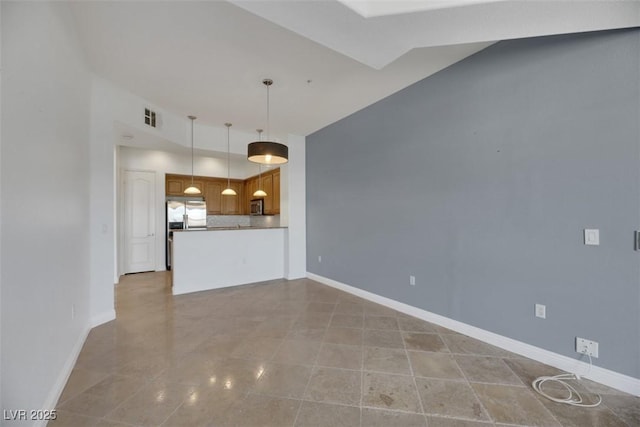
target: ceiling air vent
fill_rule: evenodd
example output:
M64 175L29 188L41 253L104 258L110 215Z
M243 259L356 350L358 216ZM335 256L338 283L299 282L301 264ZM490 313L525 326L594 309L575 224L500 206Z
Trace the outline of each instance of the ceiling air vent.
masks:
M145 108L145 112L144 119L145 124L155 128L157 123L156 118L156 112L149 109L150 108Z

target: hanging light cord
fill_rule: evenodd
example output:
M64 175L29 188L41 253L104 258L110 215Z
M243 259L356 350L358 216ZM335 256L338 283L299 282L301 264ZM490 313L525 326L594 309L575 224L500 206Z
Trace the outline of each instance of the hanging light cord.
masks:
M192 176L191 187L194 187L194 117L190 117L191 121L191 149L192 153L191 160L192 172Z
M551 376L542 376L535 379L532 383L533 389L539 394L554 402L566 404L579 407L590 408L598 406L602 401L602 397L598 394L596 394L598 400L594 403L585 403L585 402L581 394L570 384L566 381L573 380L580 380L581 376L577 374L568 373ZM549 382L562 385L568 393L568 396L564 398L556 398L543 391L542 387L545 382ZM589 366L586 376L590 373L592 365L592 359L590 354L585 353L589 359Z
M269 92L269 87L271 83L267 83L269 84L266 84L267 88L267 139L269 142L270 138L270 111Z
M228 183L227 188L230 188L230 129L231 125L232 124L228 123L226 124L227 128L227 134L228 132L227 139L228 145L227 155L227 159L228 179Z
M261 190L261 164L258 164L259 168L259 179L258 190ZM262 136L261 138L262 133L262 129L258 129L259 141L262 141ZM267 105L268 103L268 96L269 86L267 86ZM269 117L268 108L267 109L267 118Z

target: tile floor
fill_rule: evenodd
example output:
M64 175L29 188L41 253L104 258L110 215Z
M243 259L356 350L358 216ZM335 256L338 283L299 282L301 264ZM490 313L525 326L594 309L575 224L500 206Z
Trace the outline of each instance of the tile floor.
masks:
M57 406L58 418L51 426L351 426L384 426L475 427L499 425L536 426L640 426L640 399L591 382L581 382L579 386L589 398L596 392L602 393L604 404L591 410L557 404L536 395L528 384L537 376L555 374L557 370L456 333L306 279L291 281L281 280L174 297L170 293L168 273L160 272L124 276L116 291L117 320L92 329Z

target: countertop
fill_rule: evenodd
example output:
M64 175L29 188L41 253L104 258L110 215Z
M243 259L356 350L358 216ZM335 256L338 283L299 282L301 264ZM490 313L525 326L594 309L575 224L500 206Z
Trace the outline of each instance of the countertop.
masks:
M188 232L195 231L215 231L236 230L240 231L243 230L250 230L273 229L285 229L289 227L277 226L279 227L259 226L237 226L233 227L211 227L201 228L181 229L171 230L177 232L190 231Z

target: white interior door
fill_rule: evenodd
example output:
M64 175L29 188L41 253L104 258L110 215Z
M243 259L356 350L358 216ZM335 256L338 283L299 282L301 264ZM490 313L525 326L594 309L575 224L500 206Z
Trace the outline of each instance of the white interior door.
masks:
M155 172L127 171L125 173L124 189L125 195L124 201L125 221L124 233L125 247L124 274L155 270L155 250L156 246L155 225Z

